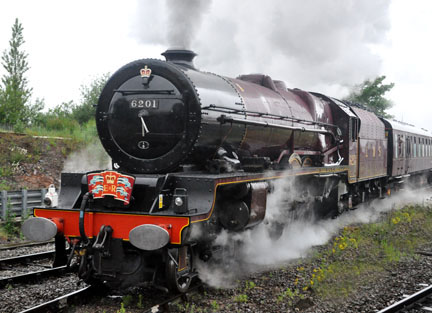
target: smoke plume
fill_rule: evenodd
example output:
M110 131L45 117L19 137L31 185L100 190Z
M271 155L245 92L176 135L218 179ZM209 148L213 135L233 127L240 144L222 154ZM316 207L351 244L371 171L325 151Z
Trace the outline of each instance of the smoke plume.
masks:
M138 13L136 30L136 34L143 43L154 44L162 44L172 48L183 48L190 49L196 38L197 34L200 30L204 14L211 8L212 1L190 0L184 0L180 1L174 0L165 0L164 3L154 1L138 2ZM151 19L151 23L141 24L144 15Z
M145 16L152 18L150 23L136 23L135 34L142 43L170 46L177 45L193 49L199 54L195 63L201 69L232 77L247 73L265 73L276 79L284 80L289 87L295 87L322 92L336 97L346 92L346 86L360 83L365 79L380 74L381 59L373 51L375 46L385 44L390 26L389 13L390 2L385 0L369 1L343 0L304 1L282 0L274 0L267 2L256 0L240 0L236 1L222 0L216 2L192 0L188 1L168 0L164 2L146 1L138 3L138 22Z
M339 232L343 227L356 223L369 223L377 221L382 213L394 209L398 209L410 203L422 204L426 199L431 197L430 193L407 190L403 190L389 198L381 200L375 200L367 206L361 205L357 209L346 212L334 219L315 219L313 213L307 208L302 208L302 212L296 214L292 211L288 210L287 203L299 197L299 191L305 188L294 188L292 180L280 180L276 185L273 193L269 195L265 221L253 229L240 233L234 233L222 232L218 237L216 243L225 248L228 252L237 251L234 255L235 259L230 264L203 262L198 262L198 269L201 279L208 284L215 287L229 288L235 285L236 280L249 273L277 267L307 255L313 246L323 245ZM274 221L286 220L281 237L275 240L272 234L276 226Z
M192 0L184 0L180 1L176 0L166 0L168 11L168 27L167 40L170 47L180 47L189 48L199 29L203 18L203 14L208 10L211 4L211 1Z

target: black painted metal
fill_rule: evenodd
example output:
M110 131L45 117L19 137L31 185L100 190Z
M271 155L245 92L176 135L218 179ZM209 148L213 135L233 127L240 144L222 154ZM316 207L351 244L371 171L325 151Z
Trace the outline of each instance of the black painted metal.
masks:
M69 209L75 207L79 200L81 193L81 182L83 177L83 173L61 173L61 185L59 197L59 202L58 206L65 209Z
M55 237L55 255L53 265L53 267L57 267L66 265L67 263L67 259L66 240L63 234L58 233Z
M176 49L169 49L167 50L161 54L165 57L168 62L171 62L182 65L182 66L186 66L190 68L195 68L193 61L194 57L198 55L194 52L190 50Z

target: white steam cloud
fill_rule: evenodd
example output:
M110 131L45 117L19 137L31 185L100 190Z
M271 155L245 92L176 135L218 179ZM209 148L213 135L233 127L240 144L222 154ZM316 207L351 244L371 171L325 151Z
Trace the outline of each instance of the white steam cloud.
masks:
M82 149L69 155L64 164L62 172L73 173L82 173L91 171L95 170L110 169L111 167L111 160L99 141L91 143Z
M211 286L227 288L234 286L237 279L249 273L276 267L296 259L306 256L312 247L324 244L335 235L345 226L356 223L369 223L377 221L383 212L400 208L407 204L414 203L421 204L431 197L431 193L426 191L421 193L408 190L403 190L387 199L373 201L369 206L361 206L354 210L344 213L335 219L316 220L310 212L306 212L302 215L287 211L286 200L290 201L299 196L297 191L292 188L292 182L288 180L281 180L276 184L274 192L269 196L267 208L266 219L263 223L252 229L241 233L234 233L222 232L217 239L217 243L223 246L228 250L233 249L238 249L234 262L228 265L229 271L220 264L198 262L198 269L201 279ZM282 235L279 239L273 240L270 234L275 226L270 220L283 220L287 222L284 227Z
M164 45L169 47L175 45L192 49L199 54L195 63L198 68L232 77L245 73L258 72L268 74L274 78L286 81L288 86L323 92L336 97L346 92L346 86L360 83L367 78L371 78L380 74L381 59L373 52L376 45L386 44L387 39L386 35L390 28L389 13L390 2L385 0L369 1L343 0L301 1L287 0L274 0L267 2L256 0L246 0L230 1L166 0L165 2L155 1L141 1L137 9L137 21L135 27L135 34L142 43ZM147 16L151 16L151 23L140 23Z

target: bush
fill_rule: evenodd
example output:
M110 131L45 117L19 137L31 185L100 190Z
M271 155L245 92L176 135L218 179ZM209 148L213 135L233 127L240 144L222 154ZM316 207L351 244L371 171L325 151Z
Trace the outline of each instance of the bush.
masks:
M16 133L23 133L25 129L25 124L20 120L19 120L14 124L13 129L13 131Z
M15 217L16 217L14 213L12 213L11 208L10 201L8 204L8 208L6 212L6 215L5 220L3 224L3 228L5 231L8 237L9 238L17 236L19 233L19 226L18 228L15 221Z
M47 118L47 119L45 123L45 128L50 131L59 131L66 130L72 133L73 131L74 133L75 129L79 128L79 123L75 120L68 118L64 117L62 118L56 117Z

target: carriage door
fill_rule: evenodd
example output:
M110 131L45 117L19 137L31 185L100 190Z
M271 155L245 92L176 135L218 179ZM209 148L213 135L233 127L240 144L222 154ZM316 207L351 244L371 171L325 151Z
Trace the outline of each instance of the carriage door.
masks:
M406 140L405 141L405 161L404 159L405 165L404 173L407 174L409 171L409 163L411 156L411 137L409 136L405 136Z

